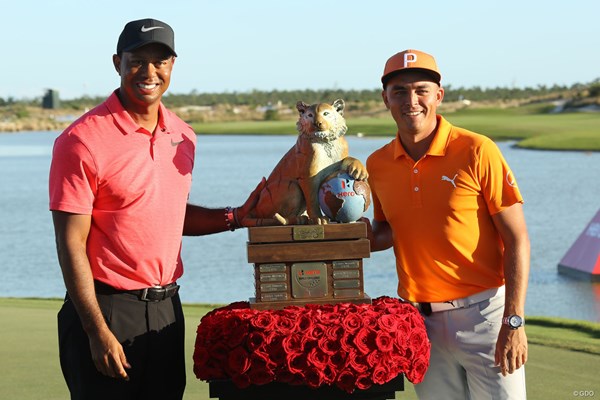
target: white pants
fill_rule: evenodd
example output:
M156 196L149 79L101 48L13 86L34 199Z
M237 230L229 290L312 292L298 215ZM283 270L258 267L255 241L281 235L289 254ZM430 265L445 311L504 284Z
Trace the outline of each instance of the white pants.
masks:
M432 345L431 350L430 366L422 382L414 387L420 400L447 400L526 399L526 390L524 366L504 378L499 367L495 365L495 349L504 309L504 293L465 308L448 311L435 312L425 318L427 332Z

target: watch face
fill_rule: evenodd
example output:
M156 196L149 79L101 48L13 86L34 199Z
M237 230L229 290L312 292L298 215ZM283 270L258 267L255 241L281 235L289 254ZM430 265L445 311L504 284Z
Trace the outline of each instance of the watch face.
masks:
M509 317L508 322L509 326L513 328L517 328L521 326L522 324L522 318L517 315L513 315Z

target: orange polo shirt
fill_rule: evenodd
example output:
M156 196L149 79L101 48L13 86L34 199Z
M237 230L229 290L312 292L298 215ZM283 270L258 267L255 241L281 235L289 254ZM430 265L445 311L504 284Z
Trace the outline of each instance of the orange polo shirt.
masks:
M398 296L411 301L437 302L460 298L491 288L501 286L504 282L502 258L503 246L492 220L491 216L523 200L510 169L494 142L487 137L453 126L438 114L438 127L428 152L416 163L405 151L398 137L372 154L367 161L374 208L374 220L388 222L392 229L398 279Z
M196 136L190 127L161 104L158 124L153 134L136 124L113 93L106 101L83 116L64 131L55 141L49 179L50 209L93 216L87 243L87 252L94 278L119 289L130 290L171 283L182 275L183 269L180 253L186 205L191 185L196 143Z

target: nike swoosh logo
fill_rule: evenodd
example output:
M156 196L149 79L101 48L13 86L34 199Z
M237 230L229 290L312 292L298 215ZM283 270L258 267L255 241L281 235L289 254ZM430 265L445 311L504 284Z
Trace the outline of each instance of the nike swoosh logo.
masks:
M172 140L174 139L171 139L171 145L175 147L184 142L184 140L183 140L176 142Z
M144 26L141 27L141 32L145 33L156 29L163 29L165 28L161 26L149 27L147 28Z

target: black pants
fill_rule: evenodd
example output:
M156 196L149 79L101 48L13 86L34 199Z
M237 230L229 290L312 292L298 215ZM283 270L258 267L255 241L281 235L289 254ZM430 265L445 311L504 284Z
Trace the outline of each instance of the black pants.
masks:
M59 348L61 368L71 394L71 399L131 400L135 399L146 400L154 398L165 400L182 399L186 383L185 368L184 337L185 332L182 308L178 294L159 302L149 302L141 301L134 295L127 293L117 294L97 294L98 302L109 327L123 346L126 357L131 367L128 371L129 381L107 377L98 372L92 360L88 338L81 325L80 320L71 300L67 297L58 315Z

